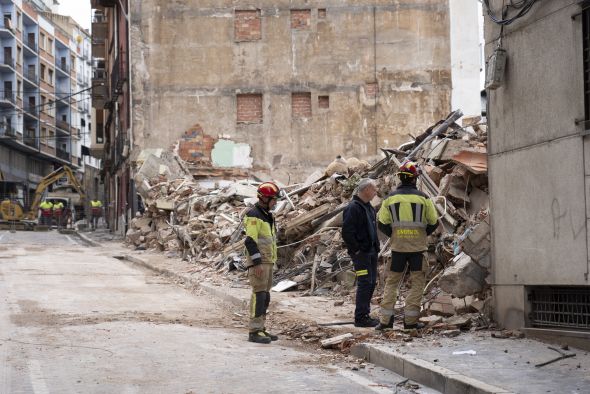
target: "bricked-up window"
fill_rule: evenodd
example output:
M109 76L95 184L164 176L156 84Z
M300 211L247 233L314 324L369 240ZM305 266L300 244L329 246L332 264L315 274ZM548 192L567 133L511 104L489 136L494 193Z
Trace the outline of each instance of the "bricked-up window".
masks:
M582 12L583 47L584 94L585 119L584 126L584 130L590 130L590 3L584 4L584 8Z
M312 115L311 97L311 93L307 92L299 92L297 93L292 93L292 116L295 118L310 118Z
M365 94L367 98L375 99L377 97L378 91L378 86L377 82L370 82L365 84Z
M235 10L234 27L234 38L236 42L251 41L261 40L261 21L260 10Z
M262 123L263 119L262 98L263 98L262 94L237 94L237 123Z
M329 96L325 95L323 96L318 96L318 107L321 109L328 109L329 107Z
M327 9L323 8L319 8L321 9L318 9L318 19L326 19L327 15Z
M291 29L306 30L311 28L311 9L300 9L298 10L291 10Z

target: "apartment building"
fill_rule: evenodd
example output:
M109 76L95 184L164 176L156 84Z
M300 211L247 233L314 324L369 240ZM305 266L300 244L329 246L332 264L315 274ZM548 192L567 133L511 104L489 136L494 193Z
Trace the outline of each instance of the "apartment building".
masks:
M63 76L69 73L75 75L70 87L72 96L71 105L71 126L75 133L79 134L81 138L72 140L72 151L77 159L83 176L83 184L88 195L92 198L98 198L104 201L104 195L100 172L101 166L101 161L90 154L92 127L92 108L91 103L92 89L91 85L92 71L91 37L88 31L79 26L71 17L48 12L42 14L56 26L60 34L69 37L69 46L64 46L59 40L59 52L56 67L63 72L56 75ZM65 80L61 79L62 88L66 89ZM68 63L66 55L69 52L70 62ZM58 119L60 123L66 120Z
M130 128L131 124L130 113L129 70L128 30L129 26L129 10L127 1L107 0L92 0L93 17L92 22L92 52L93 64L92 97L93 119L90 151L95 157L103 159L103 176L105 188L106 216L110 229L121 233L125 232L128 221L137 208L137 200L131 175L129 162L131 139Z
M0 27L1 56L0 69L0 83L2 87L0 129L0 167L6 179L12 179L29 183L32 188L43 175L64 164L78 166L77 157L72 155L72 139L79 138L72 135L69 125L71 117L70 91L72 81L76 76L69 73L65 74L56 65L56 59L60 58L60 44L68 48L70 41L58 36L53 25L30 4L19 0L4 1L0 4L2 15ZM57 122L58 119L66 121L67 126ZM69 52L66 57L70 63Z

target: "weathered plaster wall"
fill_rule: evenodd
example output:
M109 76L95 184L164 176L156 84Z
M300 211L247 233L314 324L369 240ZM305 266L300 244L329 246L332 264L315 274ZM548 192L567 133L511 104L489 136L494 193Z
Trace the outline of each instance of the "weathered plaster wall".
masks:
M490 136L489 147L489 174L491 197L493 275L495 311L497 320L507 328L519 328L526 324L529 305L526 296L526 286L545 285L589 285L588 221L590 210L590 182L589 139L583 136L582 124L576 124L576 120L584 117L582 57L582 29L580 17L571 18L581 10L576 0L555 0L548 2L537 2L527 16L504 28L503 47L508 51L504 85L489 93L488 123ZM490 55L496 46L501 28L485 18L486 56ZM496 14L500 11L502 1L495 0L491 3Z
M134 140L136 146L150 148L168 146L194 125L200 123L205 133L214 137L226 135L236 142L250 144L255 167L272 168L299 164L318 165L328 163L338 154L368 158L378 154L378 147L396 145L407 140L409 133L416 134L449 112L451 83L448 9L447 0L421 0L392 3L388 1L317 1L252 1L238 7L230 0L209 1L179 0L164 2L153 0L132 0L132 45ZM261 40L243 42L234 41L234 9L260 9ZM263 122L255 123L236 123L236 94L257 93L263 95ZM307 118L292 117L291 96L293 92L311 92L312 116ZM291 9L311 9L309 29L292 29ZM329 96L329 108L319 108L317 96ZM372 93L370 84L377 81L377 94Z

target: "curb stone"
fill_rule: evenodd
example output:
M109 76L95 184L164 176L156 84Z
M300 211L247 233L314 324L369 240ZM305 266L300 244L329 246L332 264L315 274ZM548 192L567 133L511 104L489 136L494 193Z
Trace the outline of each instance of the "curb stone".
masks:
M91 245L95 247L98 247L102 245L98 242L91 239L91 238L84 234L78 231L75 231L74 234L75 234L84 241Z
M352 347L351 354L364 359L371 363L388 369L400 375L446 394L462 393L477 394L514 394L513 392L499 387L488 384L429 362L409 355L404 355L375 346L371 344L362 343Z

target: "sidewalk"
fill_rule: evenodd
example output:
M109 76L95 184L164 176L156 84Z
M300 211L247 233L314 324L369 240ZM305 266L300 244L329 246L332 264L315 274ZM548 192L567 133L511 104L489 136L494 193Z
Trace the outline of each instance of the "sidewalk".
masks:
M590 393L590 356L586 351L570 348L564 352L577 355L539 368L534 365L559 357L559 353L548 348L548 344L528 339L493 339L489 331L463 333L456 338L448 338L437 335L415 338L410 342L395 342L385 339L371 329L356 328L352 325L331 326L334 332L342 333L365 334L365 342L357 344L350 350L353 354L381 367L387 368L405 377L444 393ZM144 251L135 251L125 248L122 244L110 241L102 230L91 233L79 233L80 237L90 243L97 242L113 251L114 255L200 289L231 304L246 309L250 296L250 289L245 285L221 280L202 272L195 272L198 266L183 261ZM322 323L352 320L353 305L346 302L340 306L334 305L334 299L325 297L303 297L297 292L272 293L271 313L301 322ZM467 354L452 354L458 351L472 351Z

